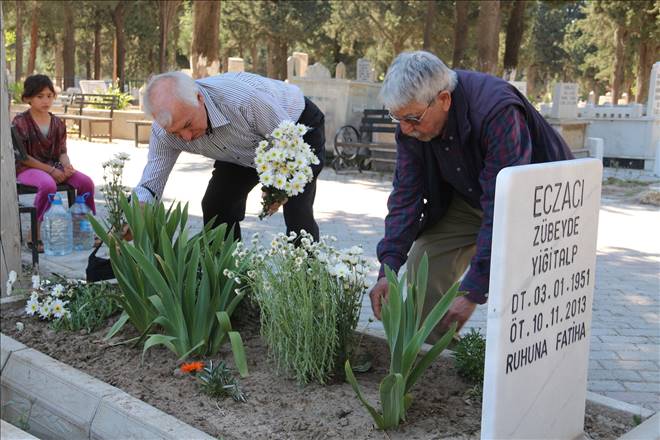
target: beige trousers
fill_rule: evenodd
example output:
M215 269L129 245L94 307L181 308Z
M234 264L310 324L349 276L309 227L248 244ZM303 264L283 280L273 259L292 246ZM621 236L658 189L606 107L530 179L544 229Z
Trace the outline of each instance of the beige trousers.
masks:
M428 254L429 264L429 275L427 292L423 309L424 319L448 289L463 275L476 251L476 241L483 215L482 211L472 207L459 196L454 195L448 211L437 224L425 231L414 243L408 255L408 276L417 272L417 267L424 253ZM434 330L427 339L426 343L434 343L443 335Z

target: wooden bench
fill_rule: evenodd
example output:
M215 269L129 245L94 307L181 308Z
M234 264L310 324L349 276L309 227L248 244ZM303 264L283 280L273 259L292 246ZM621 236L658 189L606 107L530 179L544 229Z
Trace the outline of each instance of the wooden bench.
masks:
M365 109L359 129L349 125L341 127L337 132L334 139L334 147L335 157L332 164L335 171L356 166L359 171L371 169L373 164L384 163L386 169L392 169L396 159L396 142L380 142L374 139L374 134L394 134L397 124L392 121L387 110L383 109Z
M77 93L70 96L64 104L64 113L54 115L61 119L78 121L78 129L74 132L77 132L80 139L82 136L82 125L85 120L88 124L88 140L92 140L93 137L107 138L112 142L112 123L114 110L117 108L118 101L118 97L114 95L102 94L91 94ZM97 108L110 110L110 117L83 115L83 108ZM109 132L100 134L92 132L94 124L107 124ZM71 109L71 114L68 110Z
M148 120L128 120L125 122L134 124L134 131L135 147L138 148L139 144L139 132L138 130L140 126L149 126L149 128L152 124L152 121Z

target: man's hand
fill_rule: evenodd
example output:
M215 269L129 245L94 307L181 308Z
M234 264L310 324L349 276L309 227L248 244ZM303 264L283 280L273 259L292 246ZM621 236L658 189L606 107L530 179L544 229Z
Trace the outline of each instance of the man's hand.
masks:
M280 202L275 202L271 204L268 208L268 216L272 215L278 211L280 207L287 203L288 199L289 198L287 198ZM262 191L262 199L266 199L267 195L266 191Z
M462 296L461 296L454 299L449 309L439 324L440 333L443 333L447 331L453 322L457 322L456 334L460 330L465 323L470 317L476 308L477 304Z
M379 320L381 320L381 314L382 306L383 302L387 300L388 292L388 282L386 277L382 277L384 278L379 279L375 285L370 292L369 295L371 302L372 309L375 317Z

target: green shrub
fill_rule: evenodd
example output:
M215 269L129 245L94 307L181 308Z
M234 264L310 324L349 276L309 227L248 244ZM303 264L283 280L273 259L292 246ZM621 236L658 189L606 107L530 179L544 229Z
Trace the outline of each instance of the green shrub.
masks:
M418 359L422 345L429 335L445 314L458 293L458 282L447 291L422 323L421 320L426 291L428 270L428 258L426 253L421 260L415 282L409 284L404 300L406 273L398 281L395 273L386 266L386 274L389 284L388 300L382 305L382 320L390 355L390 363L389 374L381 381L379 389L382 412L381 414L365 399L360 390L349 361L345 362L345 373L358 398L372 416L378 428L384 430L398 427L399 423L405 419L406 412L412 403L413 397L410 390L428 367L452 340L456 327L456 322L429 351Z
M140 205L135 195L130 203L122 194L120 203L133 234L133 243L115 239L96 219L90 218L96 233L109 244L111 263L122 291L119 302L125 312L107 336L112 337L128 320L136 327L144 340L143 352L156 345L164 345L182 359L192 356L205 356L217 353L221 344L229 337L239 373L247 375L247 365L240 335L231 331L230 316L244 295L235 293L235 280L224 275L229 271L239 271L233 255L237 243L225 238L226 224L213 229L208 226L189 240L187 229L187 204L182 208L180 202L165 211L162 202Z
M482 385L484 378L485 354L486 341L477 329L471 329L469 333L462 337L455 347L454 358L458 374L474 384Z
M248 260L247 282L260 309L261 332L279 371L292 374L300 384L311 382L325 383L338 364L338 359L350 356L355 342L354 331L357 324L362 297L365 287L366 260L361 256L361 249L356 247L342 252L331 247L324 238L319 242L313 242L308 234L304 233L300 237L278 234L267 251L259 247L246 252L241 246L237 255L240 261ZM255 246L259 238L252 240Z
M200 382L200 386L203 392L212 397L217 398L232 397L232 399L238 402L246 402L247 400L245 395L242 391L238 382L224 362L221 361L214 365L212 361L204 366L202 371L197 374L197 378Z
M66 307L69 313L65 314L62 318L54 321L52 325L55 330L61 330L78 331L83 329L91 333L106 324L108 318L120 310L117 300L118 288L107 283L88 284L83 282L69 282L67 288L69 296Z
M110 87L104 92L98 90L94 92L98 94L112 95L117 96L117 110L122 110L128 107L131 103L134 98L130 93L125 93L120 91L119 87ZM89 101L94 102L101 102L101 97L90 97ZM91 104L90 103L90 107L95 108L106 108L103 106Z
M20 82L16 82L9 84L9 93L11 97L12 102L19 104L23 102L22 100L22 96L24 88L24 87L23 83L19 81Z

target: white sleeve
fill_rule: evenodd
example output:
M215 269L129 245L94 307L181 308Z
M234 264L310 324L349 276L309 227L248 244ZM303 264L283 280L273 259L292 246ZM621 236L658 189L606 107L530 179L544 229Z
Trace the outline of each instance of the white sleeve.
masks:
M159 134L155 124L153 124L150 138L148 158L140 181L134 190L140 202L150 202L154 200L154 196L159 200L162 196L165 185L172 169L181 151L174 148Z

